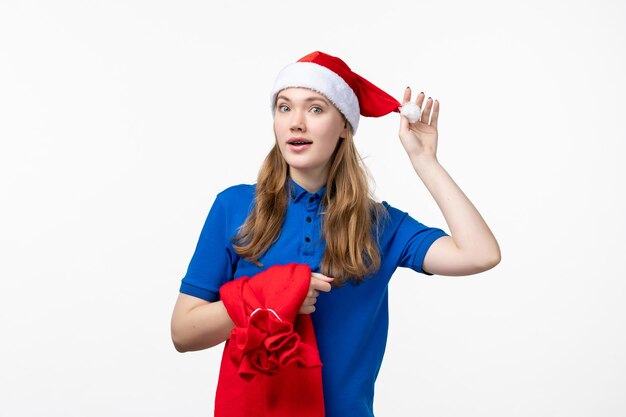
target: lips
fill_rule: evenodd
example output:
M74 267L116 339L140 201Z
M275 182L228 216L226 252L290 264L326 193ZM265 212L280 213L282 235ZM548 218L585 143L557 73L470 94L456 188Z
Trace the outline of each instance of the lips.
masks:
M307 139L303 138L291 138L286 142L290 145L298 146L305 145L309 145L313 143L313 142Z

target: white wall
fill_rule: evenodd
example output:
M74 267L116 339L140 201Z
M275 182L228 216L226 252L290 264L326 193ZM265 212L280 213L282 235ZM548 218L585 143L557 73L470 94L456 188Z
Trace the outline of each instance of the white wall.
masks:
M568 416L623 416L626 412L625 263L626 236L624 178L626 38L624 3L613 1L484 1L313 2L114 1L11 1L0 3L0 412L7 416L211 416L222 348L179 355L170 343L169 324L171 310L206 214L216 193L232 183L253 182L260 162L272 142L268 91L279 68L316 49L342 57L356 71L399 98L407 84L441 101L439 160L482 213L501 245L503 260L494 270L470 277L428 277L400 269L390 285L391 321L388 348L377 386L375 406L378 416ZM427 224L448 229L438 208L411 167L397 137L398 115L363 120L356 140L377 182L376 194Z

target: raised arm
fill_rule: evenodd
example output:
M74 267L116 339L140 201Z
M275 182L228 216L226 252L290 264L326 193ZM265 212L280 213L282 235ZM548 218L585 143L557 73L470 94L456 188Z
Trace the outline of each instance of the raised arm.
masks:
M445 236L438 239L431 245L424 259L423 270L433 274L455 276L475 274L492 268L500 262L501 256L499 245L486 223L476 208L437 160L436 154L438 138L437 124L439 113L439 101L434 101L429 97L424 106L420 119L411 124L405 116L401 116L399 135L402 144L417 174L427 188L439 207L449 227L451 236ZM403 103L411 101L411 90L407 87L404 93ZM424 92L417 96L416 103L421 109L424 102Z

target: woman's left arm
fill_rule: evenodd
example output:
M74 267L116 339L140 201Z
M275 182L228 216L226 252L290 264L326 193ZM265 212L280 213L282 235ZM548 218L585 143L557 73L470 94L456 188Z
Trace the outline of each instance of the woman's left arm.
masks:
M425 257L422 269L432 274L454 276L469 275L479 273L492 268L500 262L501 256L497 241L479 212L438 161L436 155L438 137L437 124L439 113L439 101L434 101L429 97L422 111L421 118L414 123L410 123L406 116L401 116L399 137L417 174L423 182L439 207L449 227L451 236L445 236L438 239L431 245ZM403 104L411 101L411 91L409 87L405 90ZM417 96L416 103L421 109L425 97L424 92Z

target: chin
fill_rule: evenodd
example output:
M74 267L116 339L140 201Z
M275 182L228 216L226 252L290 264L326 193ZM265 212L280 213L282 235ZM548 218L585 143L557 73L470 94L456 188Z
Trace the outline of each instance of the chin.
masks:
M303 160L300 158L287 157L285 160L289 167L291 167L297 169L308 169L313 168L312 164L308 161L307 160Z
M314 168L305 164L297 164L299 163L290 164L289 162L287 163L290 169L301 170L299 171L304 171Z

